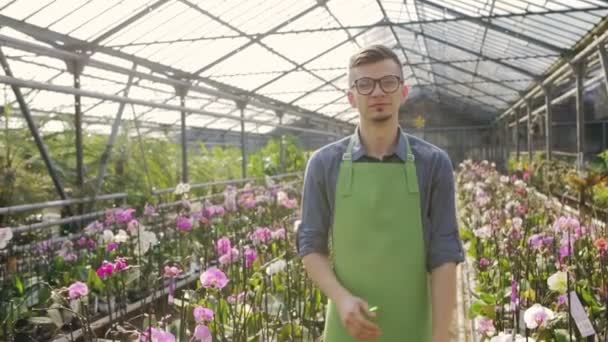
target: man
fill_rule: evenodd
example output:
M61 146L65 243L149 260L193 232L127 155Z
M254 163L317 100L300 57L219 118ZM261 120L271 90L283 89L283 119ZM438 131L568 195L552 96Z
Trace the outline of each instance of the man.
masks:
M359 124L354 135L328 145L315 152L308 163L304 182L301 223L298 228L298 249L308 275L329 299L324 336L325 342L347 342L361 340L371 340L391 342L448 342L449 328L455 304L456 281L455 268L464 258L456 220L453 169L448 155L438 147L401 131L398 120L399 108L407 99L408 89L404 84L401 63L396 55L387 47L376 45L364 49L350 58L348 102L359 111Z

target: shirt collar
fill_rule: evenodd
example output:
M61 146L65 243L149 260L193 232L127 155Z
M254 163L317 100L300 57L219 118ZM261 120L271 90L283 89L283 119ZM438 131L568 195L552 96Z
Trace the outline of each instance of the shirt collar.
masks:
M407 147L406 142L404 138L404 134L400 126L397 133L398 135L398 141L395 147L388 155L394 154L403 161L406 161L407 157ZM368 155L364 145L361 143L360 134L360 128L358 125L354 134L354 141L352 155L352 160L357 160L363 157Z

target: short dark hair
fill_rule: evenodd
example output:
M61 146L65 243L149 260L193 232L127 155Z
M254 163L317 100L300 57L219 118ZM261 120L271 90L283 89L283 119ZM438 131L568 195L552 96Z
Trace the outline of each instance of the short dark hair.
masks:
M390 59L394 61L399 68L399 72L401 77L403 77L402 65L397 55L391 49L386 46L380 44L376 44L364 48L360 50L356 53L350 57L349 68L348 72L349 86L352 82L351 77L352 69L359 66L368 64L372 64L383 60Z

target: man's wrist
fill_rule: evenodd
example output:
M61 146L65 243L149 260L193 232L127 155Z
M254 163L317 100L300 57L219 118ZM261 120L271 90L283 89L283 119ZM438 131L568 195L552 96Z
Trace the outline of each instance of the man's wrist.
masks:
M433 332L432 342L450 342L449 339L449 331L446 329L434 329Z

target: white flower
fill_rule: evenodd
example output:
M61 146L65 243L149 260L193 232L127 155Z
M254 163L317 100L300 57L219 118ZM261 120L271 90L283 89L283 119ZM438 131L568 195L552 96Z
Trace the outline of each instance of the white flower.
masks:
M6 248L6 247L13 237L13 234L11 228L0 228L0 249L2 249Z
M483 240L485 239L489 239L492 235L491 229L490 226L486 225L474 230L474 235L478 238Z
M547 279L547 283L550 290L557 292L561 294L565 294L567 291L567 273L562 271L558 271Z
M189 192L190 190L190 185L187 183L182 183L180 182L176 187L174 191L174 194L179 195L181 195Z
M114 242L119 243L123 243L127 241L129 237L126 231L122 229L120 229L117 235L114 236Z
M523 222L521 218L520 217L516 217L512 219L512 223L514 228L518 229L522 227Z
M104 230L103 233L102 238L104 243L109 243L113 241L114 239L114 235L112 231L110 230Z
M527 309L524 313L524 320L528 329L535 329L538 327L546 327L549 321L553 320L556 317L553 311L537 303L531 307Z
M520 203L516 200L513 200L506 203L505 208L506 210L510 211L514 208L519 207Z
M142 255L146 253L149 249L152 246L157 244L158 240L154 232L148 231L144 231L140 233L139 246L134 249L135 254L139 254L141 248L141 253Z
M511 334L507 334L504 332L500 332L497 336L491 337L493 338L489 341L492 342L514 342L535 342L535 339L534 339L530 337L527 338L522 336L518 334L515 336L515 340Z
M503 183L509 183L509 179L510 180L508 176L503 175L501 176L500 177L500 182Z
M515 186L519 188L524 188L526 187L526 183L521 180L522 179L517 179L514 183Z
M277 201L278 203L282 203L286 200L288 200L288 195L283 191L278 191L276 197L277 195Z
M277 274L285 269L286 265L287 265L285 260L284 259L280 259L270 264L266 269L266 273L270 276Z

